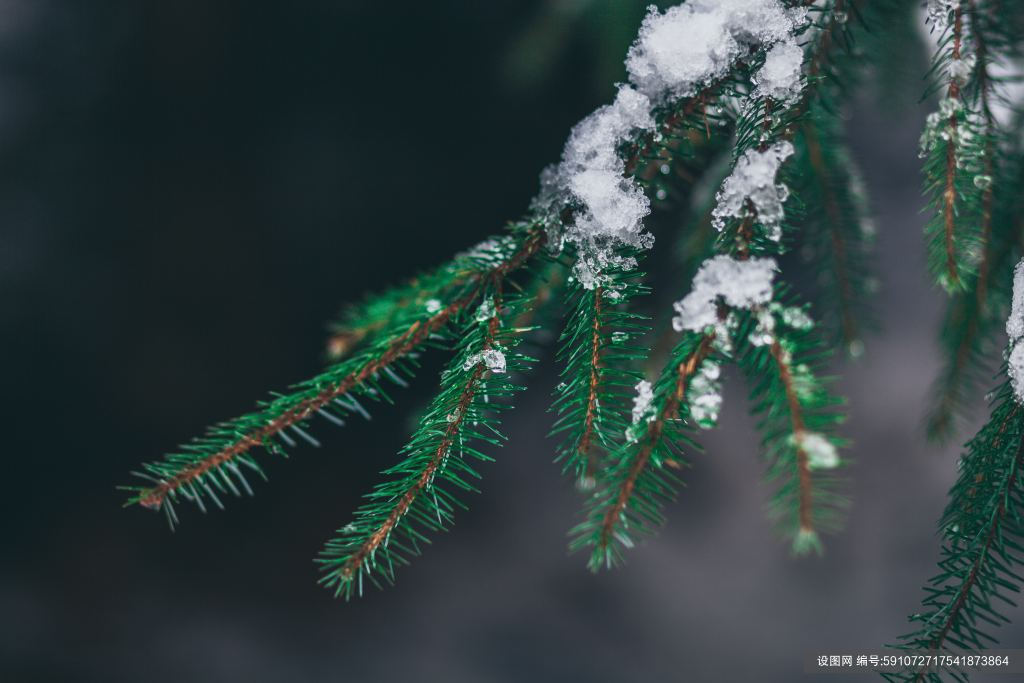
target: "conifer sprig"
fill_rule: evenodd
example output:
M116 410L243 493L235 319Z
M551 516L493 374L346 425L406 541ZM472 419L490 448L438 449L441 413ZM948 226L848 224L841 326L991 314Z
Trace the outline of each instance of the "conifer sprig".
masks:
M831 473L843 463L838 450L847 443L835 435L836 428L843 420L842 401L827 390L827 381L820 377L821 366L830 357L803 307L773 302L760 310L746 315L744 322L737 327L737 345L742 344L744 352L736 358L751 386L751 400L760 419L758 424L768 465L768 479L778 484L770 509L783 532L793 540L793 551L799 555L822 551L819 531L833 531L838 527L846 500L837 490L839 480ZM784 299L780 291L775 298Z
M919 626L914 632L901 636L899 648L911 650L950 651L954 649L977 650L997 642L989 630L1008 622L1001 609L1014 604L1007 595L1019 592L1022 581L1015 567L1020 564L1024 531L1024 482L1020 473L1024 464L1024 414L1006 382L997 393L991 419L967 445L967 451L959 461L960 473L950 492L950 500L940 522L944 544L938 572L925 588L924 611L909 618ZM946 675L956 680L966 680L966 675L955 670L928 671L917 670L885 676L892 681L942 681Z
M491 457L478 450L477 443L500 446L505 439L498 430L500 414L508 408L508 399L522 388L508 379L509 374L523 372L533 360L513 350L525 329L507 327L522 311L526 302L516 297L502 297L500 281L494 279L475 315L464 323L458 352L442 376L441 389L403 452L403 460L383 473L390 478L376 487L351 523L338 530L338 536L327 543L318 561L325 573L320 582L345 598L362 593L364 577L379 586L379 578L392 583L396 565L406 564L408 557L420 554L422 544L430 541L423 533L445 530L452 522L455 509L463 506L450 490L476 491L470 480L480 478L469 460L489 461Z
M453 342L449 327L478 297L487 283L504 278L532 258L544 242L544 233L529 228L489 242L457 258L450 272L454 275L470 269L469 284L457 296L434 311L418 309L390 325L353 356L334 365L315 377L295 386L293 391L261 404L255 412L211 428L208 433L157 462L145 465L139 475L153 484L147 487L126 487L134 493L127 503L164 510L172 525L178 520L173 506L180 496L205 510L205 499L222 508L221 495L252 491L240 467L246 467L262 477L264 472L251 454L257 447L278 454L297 443L289 432L313 445L319 444L307 430L311 419L319 416L338 425L351 415L369 416L361 401L390 400L384 386L388 384L403 386L416 369L415 360L408 355L421 347Z
M571 532L574 538L570 545L573 550L590 549L589 567L594 570L619 564L623 550L634 546L637 537L650 533L662 524L661 504L673 497L678 478L671 470L681 470L685 465L681 449L696 446L688 434L692 427L688 422L691 418L687 393L694 377L713 352L714 331L686 334L673 351L671 358L654 388L650 404L634 414L628 437L611 459L612 467L601 482L602 486L588 501L584 521Z
M976 181L986 168L987 134L979 113L976 55L966 51L973 37L966 19L966 0L956 0L947 15L933 15L942 32L932 66L935 81L933 89L940 94L939 110L929 115L921 141L921 155L924 160L925 193L929 196L933 216L925 227L929 248L929 265L938 283L951 293L964 290L968 277L977 272L980 239L979 225L982 212L982 185Z
M1020 251L1019 194L1017 190L1021 177L1021 117L1000 124L995 115L995 105L1005 106L1005 97L999 81L990 73L995 63L1006 60L1015 52L1019 37L1009 33L1007 27L992 16L994 9L986 3L970 2L967 14L976 46L974 75L969 93L977 101L983 133L981 167L973 182L973 191L978 197L976 219L979 225L978 264L975 274L964 281L963 291L953 296L949 302L941 335L946 355L945 366L935 385L935 399L928 415L927 429L930 437L942 440L954 433L960 420L979 396L993 369L991 361L998 349L998 330L1009 306L1009 275Z
M802 223L802 242L808 249L804 261L814 272L817 287L816 307L824 324L852 357L863 352L863 334L875 326L869 297L874 280L869 260L874 241L874 226L866 216L861 179L840 137L841 122L836 114L817 103L812 105L796 136L797 154L794 162L799 169L790 175L797 181L797 192L803 203L805 219Z
M328 346L335 363L315 377L145 469L153 485L134 488L131 502L164 509L171 519L180 496L201 505L242 489L241 464L262 473L253 453L259 448L280 453L298 437L315 444L310 422L317 415L336 423L353 414L366 414L362 402L389 400L384 386L403 385L416 369L416 354L428 347L456 349L431 405L396 464L319 556L323 583L338 595L361 594L364 582L392 582L396 568L421 551L429 533L447 529L461 504L453 493L473 489L474 461L490 460L483 447L501 445L498 418L519 386L508 378L533 360L515 348L545 301L570 304L560 339L563 381L556 391L554 432L562 436L557 455L590 493L571 547L589 550L591 568L616 564L627 547L661 523L663 501L672 497L688 453L697 450L693 432L715 425L721 400L719 374L722 363L735 359L750 378L769 466L768 473L779 485L774 507L798 552L819 549L817 532L831 526L843 501L824 472L842 464L834 429L840 419L838 404L815 373L824 356L817 325L804 308L790 304L785 285L775 280L779 258L802 232L806 241L825 241L833 265L841 331L848 345L857 339L862 315L853 283L862 279L865 237L837 114L846 96L841 82L855 71L854 36L861 31L858 3L840 0L815 3L752 0L742 12L712 3L695 3L649 14L627 59L631 82L620 86L614 103L596 111L573 130L560 163L542 175L542 189L524 222L443 265L346 311ZM653 201L671 205L679 186L700 183L718 156L731 167L707 215L718 239L688 240L695 287L677 304L673 327L683 333L651 387L637 369L650 354L640 343L648 328L634 301L648 290L636 261L654 242L643 223ZM723 43L678 70L664 61L681 42L688 44L698 15ZM536 267L544 244L556 255L543 270ZM741 24L739 16L761 16L757 32ZM795 173L819 179L810 185L794 182ZM508 276L529 269L526 285Z
M641 271L616 271L609 273L610 282L587 291L575 281L568 289L572 311L563 330L559 360L563 363L562 380L557 389L553 409L558 415L551 435L564 434L556 459L562 461L563 471L575 475L582 490L592 489L603 466L606 453L619 442L627 424L623 418L624 408L640 375L635 366L645 357L644 349L636 343L648 330L643 317L630 311L628 306L635 297L646 293Z

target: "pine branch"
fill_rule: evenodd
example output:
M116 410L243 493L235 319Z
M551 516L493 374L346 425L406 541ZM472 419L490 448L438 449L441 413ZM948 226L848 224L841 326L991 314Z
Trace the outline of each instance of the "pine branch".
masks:
M635 297L646 293L647 289L642 282L643 272L616 270L608 272L608 283L587 291L575 280L568 291L572 312L563 331L559 359L564 365L552 409L559 415L550 435L564 434L555 459L563 463L563 472L572 472L582 490L592 489L604 463L604 455L620 441L627 425L622 416L629 393L641 376L633 368L636 361L644 357L644 349L632 343L648 331L643 317L629 311L628 306Z
M857 356L863 349L862 337L864 330L874 327L874 319L865 290L869 291L873 277L867 261L874 241L873 226L866 217L861 193L863 185L839 136L840 123L837 116L819 104L814 104L801 126L798 136L797 171L792 174L798 179L798 194L804 203L805 217L801 224L804 243L811 249L804 261L814 271L817 290L816 310L821 312L822 320L851 356Z
M176 519L173 504L179 495L205 509L204 496L222 508L218 492L239 495L239 485L248 492L252 491L238 465L244 466L263 476L262 470L249 453L259 446L271 452L283 452L283 446L295 446L295 441L287 434L288 430L314 445L319 445L305 429L311 417L321 416L334 423L343 423L343 418L353 414L368 415L359 400L388 400L382 381L403 386L402 375L412 376L415 366L408 354L429 343L452 340L446 329L475 301L488 282L501 279L527 262L543 244L544 234L534 229L520 232L516 237L505 238L466 256L462 265L476 264L476 272L468 278L474 283L447 305L425 318L394 325L375 342L350 359L340 362L314 378L297 385L292 393L283 395L265 403L255 412L211 428L205 436L181 447L181 452L169 454L161 461L144 465L141 476L154 483L148 487L126 487L135 493L127 503L155 509L164 509L172 526Z
M663 371L651 397L652 417L645 425L644 420L648 408L642 405L645 398L642 388L634 410L634 430L624 446L610 458L617 463L588 503L584 521L573 530L572 549L591 548L590 569L613 565L620 561L622 550L633 545L630 527L640 534L647 533L662 522L659 501L671 498L676 477L664 469L666 462L671 467L679 464L677 453L681 443L693 443L684 437L682 424L695 408L687 399L688 383L711 353L717 336L735 327L724 309L720 309L720 324L684 338ZM771 99L745 99L741 116L737 122L733 158L737 161L752 148L767 154L773 140L783 140L792 133L791 123L804 112L809 97L805 92L794 107L775 112ZM742 218L723 225L717 249L736 253L741 260L749 259L752 253L772 253L778 249L779 239L774 230L759 223L758 208L748 201ZM713 416L703 415L704 427L713 425L720 401L717 389L718 364L711 361L701 384L698 401L714 400ZM825 27L812 49L829 51L832 43L825 37L839 24L832 15L826 14L821 18ZM724 357L729 348L727 339L720 339L718 351ZM824 421L815 410L815 423Z
M844 415L836 410L843 402L829 393L818 371L828 354L813 329L813 323L801 307L774 303L747 315L737 329L737 345L746 339L745 352L736 359L751 384L751 398L756 413L762 415L757 427L763 436L763 448L769 463L768 478L781 483L772 501L772 512L786 534L792 537L794 553L821 552L819 531L835 531L841 518L840 513L847 501L835 491L839 481L829 473L842 464L837 449L846 443L834 435L835 427L843 421Z
M1024 486L1020 475L1024 460L1024 417L1006 382L999 391L991 419L967 445L967 451L960 462L960 474L950 493L950 502L940 522L944 543L938 573L926 588L925 611L909 618L920 625L917 631L900 637L899 649L948 651L952 648L979 649L997 641L984 629L1009 622L994 604L998 601L1013 605L1006 593L1020 591L1021 579L1014 567L1020 564L1021 540L1024 535ZM917 670L886 676L891 681L942 681L944 674L963 681L963 675L955 671L932 671Z
M695 446L687 434L687 420L692 418L687 393L697 372L709 361L707 373L718 366L712 358L714 336L713 332L686 335L673 351L672 358L653 390L652 402L641 411L635 411L630 438L609 459L613 464L602 483L602 487L588 500L585 520L570 532L575 536L569 547L574 550L589 548L591 553L589 565L592 570L615 565L621 560L622 550L634 546L634 536L649 533L662 524L661 501L672 499L677 477L668 470L683 468L682 448Z
M477 449L474 441L499 446L504 439L498 430L498 416L510 406L503 402L523 388L507 380L508 373L525 371L532 359L512 351L524 329L503 327L502 320L513 321L526 308L522 299L501 296L500 278L494 278L475 317L464 325L459 352L442 376L441 389L403 453L403 461L383 473L392 478L376 487L350 524L337 531L338 536L327 543L318 561L325 573L320 582L346 598L362 593L364 576L379 587L378 576L392 583L396 564L405 564L409 557L420 554L420 544L429 542L423 533L444 530L452 521L455 508L462 505L443 485L467 491L476 490L467 480L480 476L467 462L467 457L487 462L491 458Z
M977 219L980 225L979 260L976 275L965 280L963 292L950 299L941 335L947 353L946 366L934 385L935 400L928 417L927 430L931 438L942 440L954 433L961 418L976 401L993 370L990 362L998 348L998 330L1009 304L1009 275L1019 253L1020 209L1017 188L1024 177L1020 144L1021 122L1019 117L1007 131L995 119L992 102L1003 98L989 70L995 60L1004 59L1017 36L1007 36L996 20L988 16L993 9L972 1L967 7L977 52L972 94L979 103L983 130L981 172L974 180L975 191L980 191Z
M958 0L951 12L952 16L940 42L940 47L933 61L932 71L941 75L936 85L944 91L939 110L929 116L921 141L921 155L924 159L925 189L935 216L926 224L926 235L929 241L929 264L938 282L950 293L963 290L967 278L977 272L980 237L978 227L982 201L981 185L974 180L985 170L986 132L978 114L975 94L977 73L972 64L976 57L962 52L968 37L964 14L966 0Z

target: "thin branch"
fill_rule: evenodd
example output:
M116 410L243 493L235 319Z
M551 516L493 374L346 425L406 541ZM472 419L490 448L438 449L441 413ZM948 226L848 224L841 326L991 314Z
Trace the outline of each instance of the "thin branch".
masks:
M465 384L454 412L455 417L447 426L431 458L413 484L407 489L384 521L335 573L342 582L350 581L367 561L386 540L420 493L429 487L461 429L470 405L476 395L481 377L487 369L485 364L478 363ZM488 330L483 347L485 351L492 347L499 330L500 292L499 284L496 280L495 311L488 324Z
M798 502L800 531L814 532L812 511L813 501L813 489L808 456L799 438L795 442L799 491ZM770 346L770 352L777 365L779 376L784 388L790 415L793 434L798 436L805 431L802 409L796 391L789 363L784 356L784 351L776 338Z
M930 648L936 650L941 648L965 606L972 590L976 584L982 564L987 560L988 554L999 533L1000 526L1007 512L1006 507L1009 493L1015 485L1021 468L1024 464L1024 439L1022 439L1015 454L1011 470L1006 480L1005 490L1000 493L998 504L991 518L985 538L976 558L958 590L956 598L947 611L942 627L930 643ZM1006 417L1000 429L1000 435L1019 410L1015 407ZM924 680L924 670L919 670L914 680L919 681Z
M674 392L667 398L657 416L650 424L646 433L646 441L634 460L626 477L621 484L614 504L607 510L603 519L598 547L603 551L609 544L613 535L616 523L634 492L637 480L648 464L650 457L661 437L666 423L674 417L685 399L685 395L689 380L711 352L715 333L711 332L705 335L698 346L685 361L678 366Z
M803 126L809 159L823 196L830 229L830 235L833 249L835 276L839 286L840 300L840 315L843 338L848 344L857 338L856 324L852 311L854 297L846 262L846 243L840 227L842 218L840 208L829 180L828 168L825 163L821 145L816 128L810 121Z
M137 502L144 507L158 509L168 495L216 468L263 444L268 438L311 417L336 398L344 395L413 350L475 300L488 278L496 282L519 267L538 251L545 239L543 231L535 231L526 238L520 250L509 259L486 274L479 274L472 289L461 297L424 321L416 321L390 345L384 353L370 360L363 366L272 420L265 425L241 436L229 445L189 466L158 485L140 492Z
M955 182L956 173L955 142L957 130L957 118L958 114L955 110L949 115L950 139L946 146L945 188L943 195L943 214L945 237L946 263L947 274L951 285L959 285L955 249L955 203L956 199ZM952 60L960 60L963 22L962 8L959 4L954 14ZM956 77L950 79L947 97L951 99L959 99L960 87Z
M598 407L598 387L600 380L601 348L601 325L602 299L603 287L598 286L593 289L594 302L593 319L591 334L591 346L590 367L584 425L578 448L578 455L587 462L586 476L593 476L596 465L591 446Z

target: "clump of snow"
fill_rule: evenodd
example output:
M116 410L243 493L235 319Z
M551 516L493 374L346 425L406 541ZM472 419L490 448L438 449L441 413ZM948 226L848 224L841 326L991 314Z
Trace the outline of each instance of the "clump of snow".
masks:
M707 429L714 427L717 423L722 401L719 364L711 360L705 360L691 381L688 393L690 415L700 428Z
M787 41L776 44L767 53L764 65L754 76L755 89L754 94L760 97L770 98L774 101L788 105L793 103L799 98L802 88L801 74L804 52L795 42Z
M1006 322L1006 331L1010 341L1009 351L1007 357L1007 371L1011 381L1011 385L1018 402L1024 403L1024 344L1022 340L1024 336L1024 259L1016 265L1014 271L1011 310Z
M747 309L768 302L772 294L772 284L776 268L776 260L769 258L751 258L747 260L738 260L726 255L719 255L704 261L694 278L692 291L684 298L673 305L678 315L673 318L672 323L675 330L701 331L717 322L716 303L720 296L730 307Z
M738 159L732 172L725 180L716 197L717 204L712 213L713 225L718 230L724 229L728 218L742 219L748 216L748 201L756 211L758 222L768 230L770 239L781 239L781 222L784 216L783 205L789 195L788 187L782 183L776 184L775 179L780 165L795 152L793 145L787 141L780 141L764 150L751 149Z
M806 9L787 10L778 0L692 0L687 3L670 8L663 15L653 6L645 18L636 41L628 53L626 64L631 80L640 91L652 99L693 95L701 85L711 80L725 76L734 62L746 55L751 47L767 46L790 39L794 30L806 20Z
M427 313L432 314L436 313L440 311L442 307L441 301L438 299L428 299L425 303L425 308Z
M782 321L785 325L796 330L807 330L813 327L813 321L803 308L797 307L782 307L781 304L778 308L781 315Z
M950 14L954 11L959 4L959 0L928 0L927 7L927 15L937 28L944 29L949 23Z
M571 132L559 164L544 171L534 208L549 213L549 247L558 252L567 243L575 247L578 255L573 274L584 288L591 289L611 282L604 274L610 268L629 270L637 266L634 258L621 255L621 248L650 249L654 237L644 230L643 221L650 211L650 201L637 181L625 176L626 168L620 153L623 144L635 138L637 131L654 131L653 107L671 98L693 95L699 86L724 76L736 62L762 49L771 49L757 78L759 93L785 103L799 95L803 54L794 41L794 32L806 22L807 9L786 9L779 0L693 0L662 13L652 6L625 61L632 85L621 85L614 102L585 117ZM554 218L567 206L573 209L572 225L562 226L561 218Z
M503 353L496 349L486 349L484 351L470 355L463 364L463 370L469 370L482 362L488 370L494 373L502 373L506 372L506 359Z
M632 179L625 177L625 163L618 153L620 145L635 131L654 129L650 100L629 86L621 86L613 104L600 107L574 127L564 149L561 163L555 169L547 169L542 176L541 203L564 192L579 205L572 225L567 226L563 234L549 236L557 251L566 240L579 251L575 274L585 288L590 289L605 283L599 275L610 266L628 269L635 267L635 259L619 257L615 252L615 247L628 246L645 249L653 246L653 236L644 231L642 221L650 211L650 202L640 186Z
M794 433L790 438L792 443L806 454L808 461L808 468L813 469L833 469L839 465L839 456L835 445L822 433L801 430Z
M950 60L947 67L949 78L962 86L968 81L976 65L976 58L974 54L969 53L958 58L954 58Z
M642 380L635 385L636 394L632 411L632 420L631 425L626 428L626 438L631 443L635 443L638 438L638 432L644 422L650 422L654 417L654 413L652 405L654 396L651 383L645 380Z
M637 394L634 398L634 405L632 411L632 421L634 424L650 416L653 395L652 384L648 381L642 380L634 386Z
M772 344L775 339L774 333L775 325L775 318L769 310L762 309L758 313L757 317L758 323L754 330L748 336L748 341L753 346L764 346Z

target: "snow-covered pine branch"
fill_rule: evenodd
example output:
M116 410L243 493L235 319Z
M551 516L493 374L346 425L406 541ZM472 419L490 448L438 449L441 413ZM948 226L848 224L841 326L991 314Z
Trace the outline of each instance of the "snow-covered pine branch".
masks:
M849 459L837 429L843 415L820 372L834 338L854 357L863 351L862 331L871 325L863 294L871 289L868 257L872 231L855 170L843 142L843 109L876 55L859 52L871 24L889 31L898 1L693 0L664 10L650 9L625 59L628 81L618 85L613 99L573 127L558 162L542 173L540 190L523 220L447 262L347 310L328 344L332 363L320 373L144 468L128 502L160 510L177 523L176 503L185 499L202 508L251 489L245 471L263 476L258 454L317 444L315 432L324 422L340 426L415 377L421 353L451 353L434 400L383 481L320 553L324 584L344 597L361 593L364 582L391 582L396 567L420 552L429 532L447 529L463 501L454 493L473 490L478 468L504 440L497 421L534 362L522 347L539 319L548 330L559 324L561 383L555 390L556 456L576 479L585 499L583 520L573 530L572 548L588 551L591 568L610 566L662 521L662 503L675 495L680 475L699 449L698 435L719 423L724 366L735 362L749 381L774 495L772 510L797 554L821 550L820 532L835 529L845 502L836 473ZM1011 305L1009 266L1020 256L1022 201L1013 191L1024 177L1019 117L1010 116L1000 76L1021 52L1020 38L998 22L989 0L943 0L932 4L931 22L944 27L936 63L941 102L922 139L936 220L931 225L935 271L966 305L968 350L992 343L992 316ZM1020 413L1012 392L1024 373L1024 340L1013 322L1008 360L1012 379L1000 391L993 420L971 444L972 457L951 502L950 552L958 557L939 596L923 642L950 642L967 632L977 586L1004 585L993 558L1017 523ZM657 240L650 212L681 208L689 215L681 244L669 305L643 308L652 280L640 269ZM824 284L808 306L788 283L798 281L786 253L796 245L806 245L814 260L801 274ZM650 328L671 330L665 353L650 352ZM968 471L985 485L972 488Z

